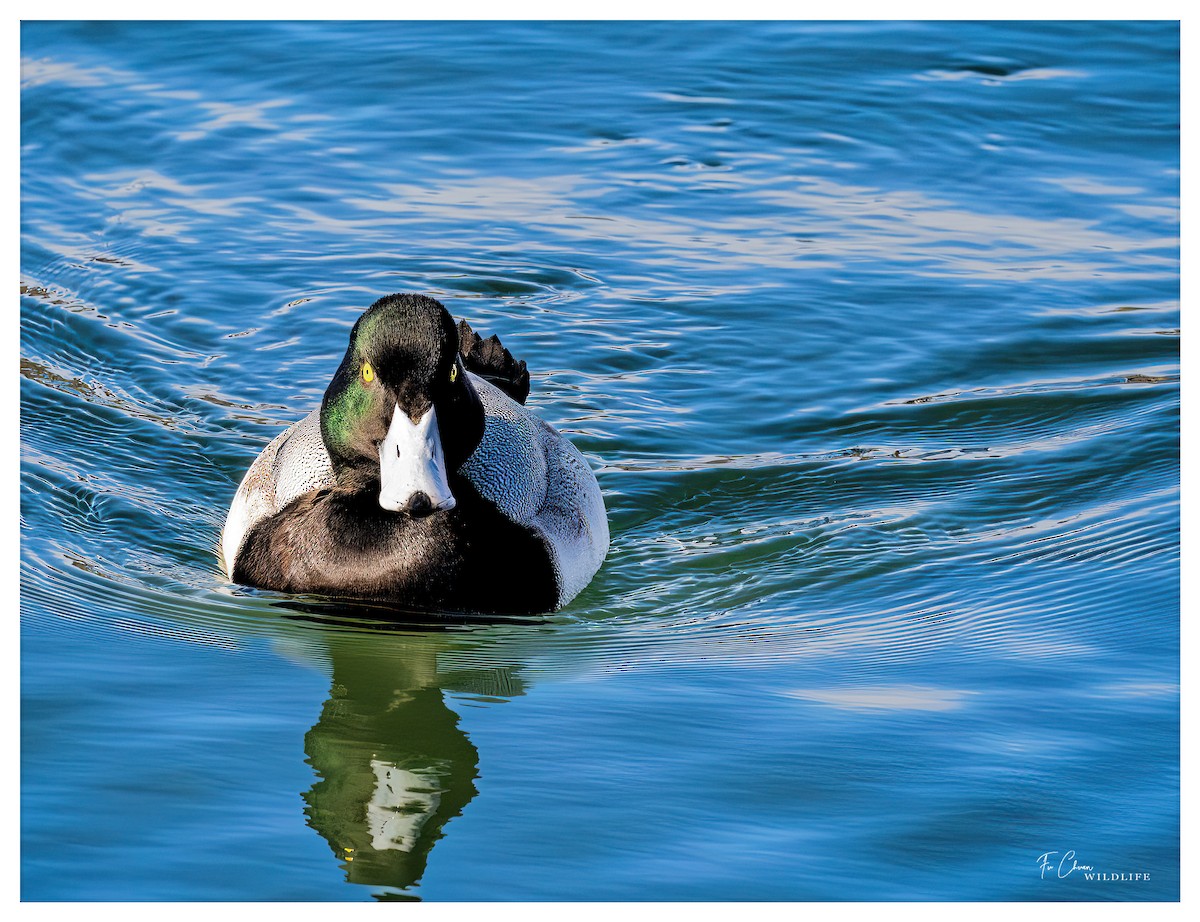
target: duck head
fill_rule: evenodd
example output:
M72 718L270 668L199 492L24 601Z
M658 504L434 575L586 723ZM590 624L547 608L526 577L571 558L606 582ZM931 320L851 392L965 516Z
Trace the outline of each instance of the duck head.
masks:
M458 332L452 319L441 303L421 295L397 294L378 299L354 324L346 353L323 398L320 416L322 437L341 487L358 491L377 491L379 506L388 511L418 517L453 508L457 502L451 487L454 472L472 453L483 435L483 408L468 379L460 357Z

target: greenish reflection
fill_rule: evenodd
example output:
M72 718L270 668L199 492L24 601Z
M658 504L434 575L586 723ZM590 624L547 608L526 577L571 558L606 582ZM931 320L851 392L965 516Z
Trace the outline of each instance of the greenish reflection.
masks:
M303 795L309 825L326 840L350 883L390 888L374 895L379 899L418 899L410 890L419 883L434 845L443 835L446 824L464 810L477 793L479 753L459 725L459 717L445 702L444 691L466 692L495 699L524 693L509 667L439 669L438 656L450 648L461 653L463 644L442 634L379 633L365 634L327 634L332 667L331 691L317 722L305 736L305 753L320 779Z

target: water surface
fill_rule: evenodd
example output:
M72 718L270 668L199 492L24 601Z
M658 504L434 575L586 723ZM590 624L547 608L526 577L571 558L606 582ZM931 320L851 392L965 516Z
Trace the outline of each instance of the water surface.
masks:
M1161 900L1179 897L1179 44L1175 23L379 23L26 23L22 30L21 476L22 892L26 900ZM263 445L319 402L359 311L393 290L429 293L527 361L534 378L530 406L574 440L595 467L609 509L613 548L599 577L563 613L486 622L336 606L228 585L215 560L217 535L239 478ZM1069 850L1097 872L1150 879L1088 880L1058 863Z

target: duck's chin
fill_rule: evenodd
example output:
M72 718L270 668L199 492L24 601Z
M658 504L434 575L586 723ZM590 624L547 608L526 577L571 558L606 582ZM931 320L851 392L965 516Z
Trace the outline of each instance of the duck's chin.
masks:
M453 495L449 495L439 502L434 502L428 494L422 491L417 491L401 499L394 496L389 496L381 492L379 499L379 506L386 511L415 518L423 518L441 512L448 511L456 507L457 502Z

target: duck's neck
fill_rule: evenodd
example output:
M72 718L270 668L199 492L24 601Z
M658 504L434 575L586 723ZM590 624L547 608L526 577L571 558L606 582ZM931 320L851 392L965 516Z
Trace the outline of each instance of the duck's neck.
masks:
M442 447L448 471L455 474L470 457L483 439L485 420L483 404L465 372L460 375L459 385L437 409Z

